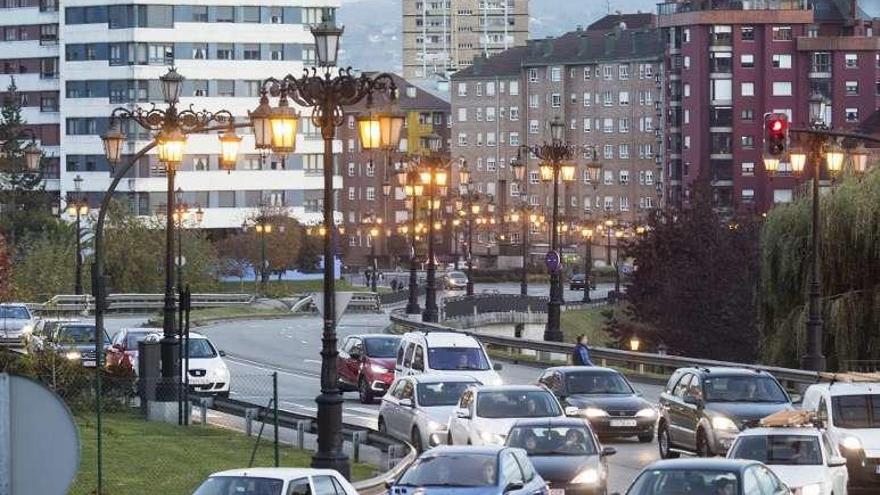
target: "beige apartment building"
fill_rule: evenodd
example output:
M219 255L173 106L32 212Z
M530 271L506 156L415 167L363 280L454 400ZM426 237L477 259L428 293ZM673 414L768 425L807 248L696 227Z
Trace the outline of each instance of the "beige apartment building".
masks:
M402 0L403 26L403 76L407 78L444 78L450 73L469 67L477 56L490 56L513 47L525 45L529 32L528 0Z

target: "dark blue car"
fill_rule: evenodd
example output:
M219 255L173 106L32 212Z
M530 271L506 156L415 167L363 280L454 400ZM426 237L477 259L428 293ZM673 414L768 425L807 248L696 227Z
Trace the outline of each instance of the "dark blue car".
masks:
M626 492L626 495L676 495L683 494L740 495L789 495L793 492L765 465L757 461L710 458L696 458L659 461L647 466L634 481Z
M523 449L501 446L441 446L430 450L421 455L389 490L389 495L547 495L549 491L545 482L536 472Z

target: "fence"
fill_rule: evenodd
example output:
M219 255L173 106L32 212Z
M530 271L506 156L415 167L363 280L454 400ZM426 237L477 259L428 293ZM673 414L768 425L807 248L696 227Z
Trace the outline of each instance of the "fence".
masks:
M445 314L447 319L471 316L482 313L516 312L527 313L546 313L548 298L540 296L527 296L508 294L476 294L472 296L458 296L445 299Z
M164 304L164 294L108 294L107 299L108 306L107 311L112 312L132 313L153 312L162 308ZM94 311L94 297L90 295L55 295L46 303L29 305L33 311L40 315L59 315ZM253 302L254 296L247 294L192 294L191 303L193 308L202 308L245 305Z

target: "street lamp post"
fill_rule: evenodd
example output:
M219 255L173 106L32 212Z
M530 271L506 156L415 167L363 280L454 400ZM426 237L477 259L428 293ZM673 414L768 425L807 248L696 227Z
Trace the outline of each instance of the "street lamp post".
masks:
M481 198L479 193L475 192L471 181L470 172L466 163L462 163L459 170L459 180L460 192L464 201L460 200L456 204L458 211L464 211L467 218L466 243L467 248L465 252L465 256L467 272L466 296L474 296L473 265L473 226L476 220L475 216L479 214L481 210L481 206L478 202Z
M419 175L420 182L427 189L428 199L427 252L427 272L425 310L422 315L423 321L435 323L439 321L439 310L437 302L436 283L436 262L434 249L435 241L435 211L439 209L442 196L446 195L448 174L447 169L449 164L448 157L441 153L442 140L438 135L428 139L429 145L429 152L418 157Z
M330 9L324 9L323 22L311 28L315 41L315 50L321 70L315 68L299 77L289 74L280 79L270 78L263 82L260 105L251 113L258 147L271 148L277 152L291 153L295 149L298 116L289 105L288 98L301 106L312 108L311 121L321 131L324 142L323 167L324 180L323 219L325 225L324 244L323 330L322 334L321 393L316 399L318 423L318 448L312 459L311 467L334 469L350 479L350 464L342 449L342 395L338 385L336 365L337 349L335 287L335 268L336 248L331 235L335 231L334 212L335 202L333 186L334 173L333 144L337 127L344 123L345 108L364 100L371 105L374 94L389 94L392 101L396 96L396 86L391 75L383 73L370 78L366 75L354 76L351 69L342 69L334 76L332 68L336 65L339 43L344 28L336 26ZM399 143L400 135L382 131L388 120L377 119L380 133ZM279 106L273 110L269 105L269 95L280 97Z
M370 287L373 292L377 292L378 266L376 251L376 243L381 231L380 229L383 223L383 219L376 216L374 212L370 212L361 222L368 227L368 232L370 247L370 256L369 261L371 273L370 280Z
M614 265L615 269L615 297L613 302L616 304L620 297L620 245L622 238L623 240L624 232L621 230L616 230L614 234L616 240L615 243L615 261Z
M584 265L584 292L582 302L587 303L591 302L590 292L591 286L592 256L592 241L594 233L593 229L588 227L584 227L581 232L585 242Z
M411 204L410 224L408 228L410 235L410 250L409 287L408 302L406 309L406 314L420 314L421 310L418 300L419 291L418 287L417 270L416 250L417 246L417 232L418 198L421 197L424 191L424 186L419 182L417 173L410 164L403 163L397 173L399 183L404 189L406 197L408 197Z
M260 279L260 294L265 297L268 274L267 243L266 236L272 233L273 229L273 225L265 218L260 218L255 225L255 229L260 238L261 254L261 260L259 273Z
M68 214L74 217L75 237L75 284L74 293L81 296L83 292L82 273L83 258L82 255L82 233L81 221L82 217L88 215L89 209L88 203L84 200L81 190L83 179L79 174L73 179L74 183L75 197L68 202L67 209Z

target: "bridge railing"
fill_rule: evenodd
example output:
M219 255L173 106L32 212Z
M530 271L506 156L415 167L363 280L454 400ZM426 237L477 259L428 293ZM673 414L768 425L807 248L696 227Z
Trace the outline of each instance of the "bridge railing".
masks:
M130 312L134 313L155 311L162 308L164 304L164 294L109 294L107 297L108 311L115 312ZM90 295L56 295L44 303L30 305L31 309L40 314L44 315L89 312L94 310L94 297ZM208 293L204 294L192 294L192 307L199 308L245 305L253 302L254 296L249 294Z

